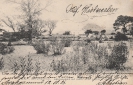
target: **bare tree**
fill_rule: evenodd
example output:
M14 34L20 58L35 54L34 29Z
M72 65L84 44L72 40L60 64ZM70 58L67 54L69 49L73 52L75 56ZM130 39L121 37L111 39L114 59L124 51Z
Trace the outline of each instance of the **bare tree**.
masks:
M7 17L6 16L7 20L2 19L1 21L6 25L11 28L12 28L12 29L15 33L16 25L13 21L13 20L10 19L12 18Z
M46 32L46 29L42 29L45 28L45 22L43 20L37 19L34 23L33 28L36 33L36 34L40 35L45 32Z
M51 36L53 31L56 26L56 21L50 20L49 20L45 22L45 25L48 27L49 31L49 35Z
M16 27L17 29L17 24L15 23L13 19L15 18L12 19L7 16L5 20L3 19L1 20L5 25L9 27L15 32ZM9 33L10 35L8 43L9 47L11 45L13 34L11 33Z
M49 0L46 4L44 8L40 8L39 0L20 0L20 2L19 2L16 0L8 0L8 1L19 5L20 7L21 12L22 10L22 15L20 15L20 17L24 23L27 30L29 30L29 39L32 40L32 37L34 33L33 34L33 30L35 32L36 31L40 33L42 32L42 28L44 27L43 22L40 18L39 20L39 16L43 10L49 11L47 9L48 5L49 7L52 3L52 0Z

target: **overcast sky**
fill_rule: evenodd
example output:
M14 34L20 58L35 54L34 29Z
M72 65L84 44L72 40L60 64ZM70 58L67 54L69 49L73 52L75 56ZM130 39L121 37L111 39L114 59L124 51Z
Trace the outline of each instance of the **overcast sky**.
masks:
M104 29L108 31L106 32L111 32L113 29L113 24L117 17L117 16L122 15L124 15L133 16L133 9L132 11L133 5L133 1L131 0L54 0L50 1L50 0L40 0L40 4L42 8L45 7L46 3L48 3L48 1L51 3L47 8L48 11L44 10L43 10L41 15L41 19L45 20L50 19L50 20L54 20L58 21L57 24L56 28L54 29L53 33L61 33L65 31L71 31L71 33L80 34L84 33L83 27L87 25L88 23L91 24L89 29L89 26L88 29L96 30L100 30ZM18 7L18 5L14 3L9 3L8 0L0 0L0 18L2 19L6 16L13 16L21 14L21 12ZM112 5L113 8L118 8L118 10L112 14L104 13L88 13L85 15L81 15L82 9L84 7L87 5L89 6L91 3L93 8L94 8L98 5L99 8L107 8ZM78 8L81 4L82 5L78 13L74 16L73 17L73 13L69 12L70 13L66 13L66 9L69 4L73 4L73 6L77 6ZM3 29L8 30L6 31L11 31L11 29L4 25ZM95 26L93 28L93 25L98 25L96 27L95 29ZM92 20L92 16L96 16L98 17L94 17ZM101 28L96 28L98 27L100 27ZM16 0L18 1L20 0Z

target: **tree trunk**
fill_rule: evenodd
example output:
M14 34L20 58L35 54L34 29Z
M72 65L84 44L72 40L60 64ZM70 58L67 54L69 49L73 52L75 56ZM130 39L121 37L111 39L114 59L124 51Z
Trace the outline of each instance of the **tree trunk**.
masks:
M128 33L127 32L127 30L125 24L124 24L122 29L124 34Z
M49 36L52 36L52 31L49 31Z
M13 45L11 44L12 40L12 34L10 34L9 41L8 42L8 46L9 46Z

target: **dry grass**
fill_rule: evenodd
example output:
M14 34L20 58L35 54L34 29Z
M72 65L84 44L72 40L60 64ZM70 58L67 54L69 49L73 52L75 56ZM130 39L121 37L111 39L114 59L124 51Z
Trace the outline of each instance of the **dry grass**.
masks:
M118 44L117 42L113 43L108 42L99 44L98 42L94 42L86 44L84 41L74 41L71 46L72 47L68 47L62 48L66 50L66 53L62 53L61 55L52 55L36 54L36 52L32 46L16 46L15 49L14 53L13 53L6 55L3 56L4 65L4 69L2 70L8 70L13 72L16 73L25 69L25 72L30 72L35 73L36 76L40 71L55 71L62 72L66 71L81 72L91 72L93 73L100 70L104 70L108 69L106 67L108 60L109 55L111 54L111 50L113 49L114 45L114 44ZM29 52L33 52L31 53L29 54ZM127 63L130 61L128 60L129 61L125 63ZM133 66L133 63L129 63L132 64ZM56 46L58 46L57 44ZM27 56L29 55L29 57Z

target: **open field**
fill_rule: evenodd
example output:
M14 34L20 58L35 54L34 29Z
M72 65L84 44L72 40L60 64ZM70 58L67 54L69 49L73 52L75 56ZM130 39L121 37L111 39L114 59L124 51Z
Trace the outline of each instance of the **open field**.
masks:
M103 42L105 43L100 43L97 41L93 41L87 45L84 44L87 44L83 41L73 41L70 47L64 47L63 49L64 51L65 52L59 55L53 55L52 52L48 52L48 54L40 53L38 54L37 52L32 45L19 45L13 46L15 49L12 53L4 55L0 55L2 58L3 56L4 66L2 70L3 71L16 71L21 70L19 66L22 65L28 64L29 63L31 67L28 68L32 70L37 70L38 67L39 69L39 71L58 71L62 72L67 71L80 71L82 72L87 71L91 71L110 70L105 67L104 67L106 63L107 62L106 57L112 57L110 56L113 48L113 46L121 42L107 41ZM124 41L124 42L127 47L128 54L124 56L127 56L127 60L123 65L126 71L132 71L133 69L133 51L132 42L130 42ZM16 66L18 66L18 69L15 69ZM20 61L25 60L22 62Z

